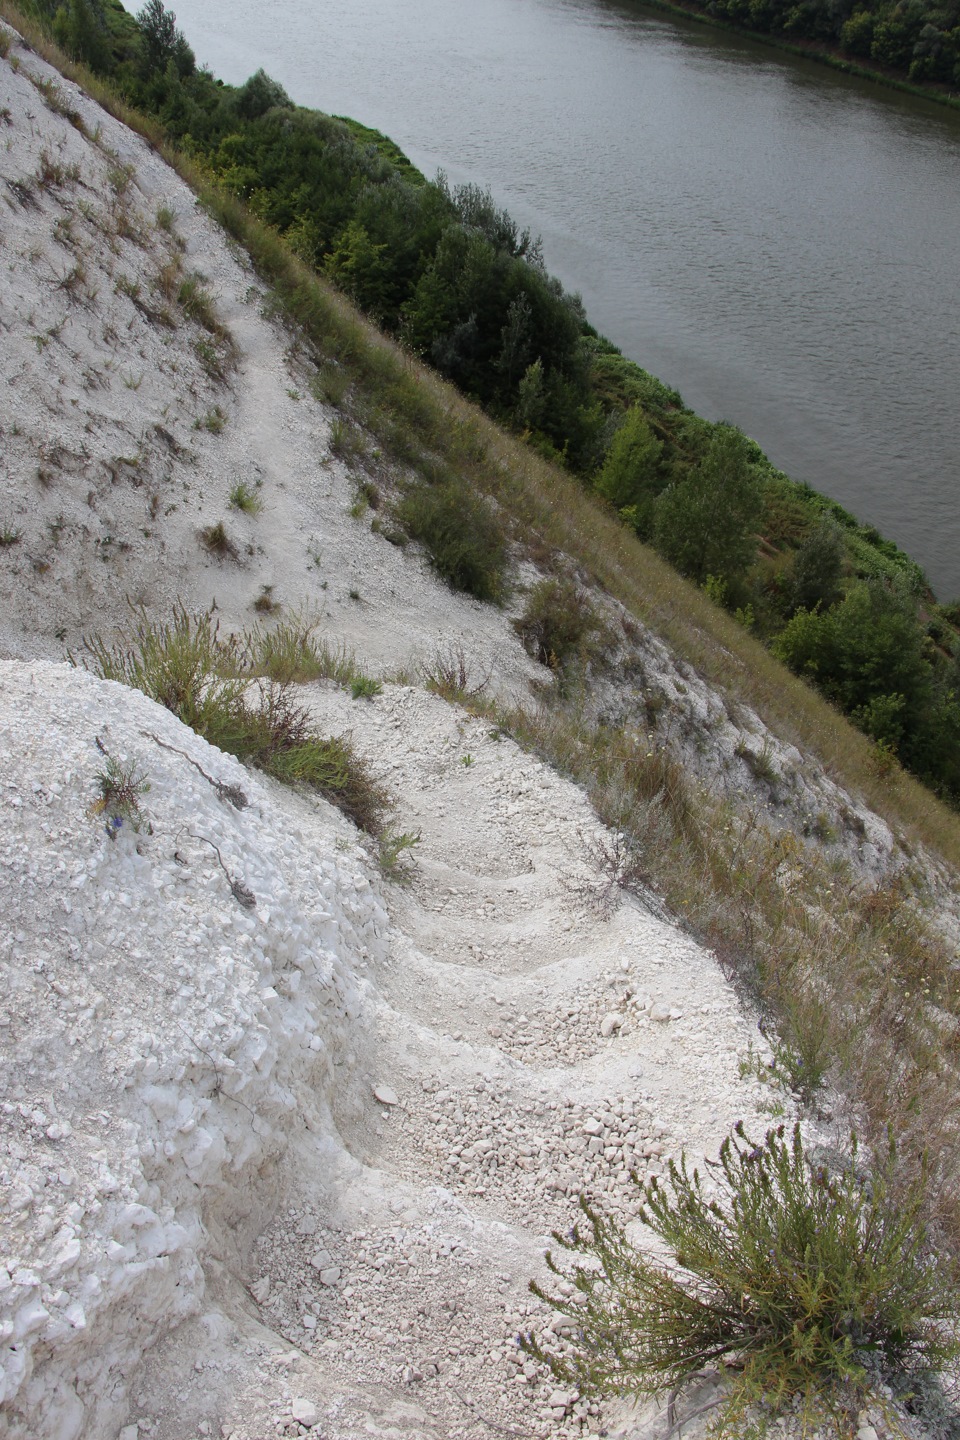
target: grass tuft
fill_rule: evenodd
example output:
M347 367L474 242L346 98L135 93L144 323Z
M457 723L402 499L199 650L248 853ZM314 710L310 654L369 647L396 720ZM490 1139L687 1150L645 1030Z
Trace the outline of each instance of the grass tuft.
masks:
M380 835L389 803L388 792L344 737L322 738L314 732L307 709L296 700L290 675L252 685L251 657L267 648L263 632L224 640L210 614L195 616L178 607L169 623L155 622L139 611L132 644L109 646L99 639L84 642L82 662L97 675L137 688L176 714L179 719L214 745L258 767L280 781L314 788L374 838Z
M228 501L232 507L248 515L253 516L260 514L263 508L263 502L259 492L258 487L249 485L246 481L241 481L232 490Z
M215 524L204 527L199 531L199 538L201 543L206 550L221 560L228 557L238 559L238 552L235 544L231 539L222 521Z
M383 875L397 884L408 884L412 878L411 852L420 842L422 838L421 832L399 832L387 827L381 835L379 845L379 863Z
M351 695L354 700L364 699L371 700L382 692L382 683L378 680L359 673L351 682Z
M282 682L308 682L320 679L329 679L344 687L351 686L360 673L354 660L344 646L333 648L325 641L317 638L319 620L302 611L288 616L285 621L270 628L259 625L237 640L238 672Z

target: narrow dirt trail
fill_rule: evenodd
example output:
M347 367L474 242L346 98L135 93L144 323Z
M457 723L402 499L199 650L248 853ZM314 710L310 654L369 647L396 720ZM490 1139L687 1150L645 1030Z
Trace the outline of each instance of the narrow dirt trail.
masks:
M272 1325L324 1365L325 1433L339 1440L358 1434L480 1437L496 1432L532 1436L596 1433L612 1419L561 1388L517 1348L516 1333L531 1328L553 1334L551 1314L526 1292L554 1228L568 1227L583 1189L626 1218L637 1201L630 1174L661 1174L671 1154L713 1154L734 1120L745 1117L760 1128L760 1086L739 1076L738 1060L757 1037L709 954L630 900L598 904L602 881L590 859L600 828L577 790L482 724L426 692L390 685L372 702L355 702L331 684L308 687L314 717L322 728L345 732L397 792L396 828L420 833L409 884L383 887L392 925L383 959L370 962L371 991L358 1075L373 1076L340 1097L336 1123L357 1168L340 1188L336 1220L308 1200L279 1216L257 1251L262 1273L250 1278Z

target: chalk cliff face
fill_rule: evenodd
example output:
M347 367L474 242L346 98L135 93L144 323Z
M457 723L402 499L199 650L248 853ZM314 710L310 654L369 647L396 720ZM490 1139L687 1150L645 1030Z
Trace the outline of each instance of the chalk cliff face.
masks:
M198 1435L425 1436L655 1434L652 1410L626 1418L561 1389L516 1347L516 1332L533 1328L562 1345L563 1330L527 1291L551 1229L569 1225L584 1187L621 1215L635 1202L629 1174L656 1175L679 1149L709 1156L737 1118L763 1130L765 1089L737 1063L766 1044L707 953L651 904L611 891L599 860L609 842L580 791L481 721L410 682L419 661L458 644L497 693L526 694L537 673L503 613L449 593L414 553L391 545L354 514L351 476L330 450L332 412L309 397L310 355L266 310L262 286L156 154L15 40L0 67L2 483L0 507L0 879L0 1431L16 1440L191 1440ZM144 696L64 663L65 647L131 630L130 602L156 617L215 606L225 631L250 624L259 598L316 616L329 643L349 646L383 691L360 703L330 680L302 687L320 731L346 735L393 793L393 831L419 836L406 887L382 876L372 844L326 802L286 790L213 748ZM674 716L665 733L705 779L725 776L743 736L717 696L655 638L633 628ZM851 808L834 784L746 716L753 743L795 784L796 804ZM863 809L851 861L880 876L893 853L888 829ZM123 814L99 804L111 763L132 779ZM628 684L605 680L595 702L624 715L634 703Z

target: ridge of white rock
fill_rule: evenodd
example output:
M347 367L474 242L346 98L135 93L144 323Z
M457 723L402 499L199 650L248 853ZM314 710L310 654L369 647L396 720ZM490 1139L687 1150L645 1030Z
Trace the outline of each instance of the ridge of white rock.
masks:
M7 1220L0 1285L7 1315L1 1398L30 1421L10 1422L12 1435L110 1434L127 1416L106 1379L129 1370L153 1335L196 1313L203 1300L202 1256L211 1245L224 1257L241 1253L271 1207L268 1175L309 1129L324 1138L332 1171L339 1151L329 1120L330 1091L361 1007L359 965L383 937L387 918L357 860L336 849L334 828L288 802L285 813L232 758L215 752L145 697L63 666L0 664L0 751L3 1015L3 1190ZM150 776L140 834L92 814L104 752ZM191 759L250 799L237 811L189 764ZM257 898L252 910L238 903L211 847ZM153 736L184 753L160 749Z

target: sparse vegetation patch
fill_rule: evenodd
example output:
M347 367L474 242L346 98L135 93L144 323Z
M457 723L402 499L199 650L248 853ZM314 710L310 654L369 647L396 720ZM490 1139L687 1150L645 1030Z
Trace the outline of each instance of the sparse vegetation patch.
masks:
M132 644L111 646L97 638L85 642L81 662L98 675L139 689L163 705L211 743L288 784L301 784L320 792L360 827L376 837L381 833L389 803L388 792L344 737L322 738L314 732L307 709L297 701L293 687L293 656L299 656L302 665L309 640L309 627L289 632L286 641L273 648L264 631L224 640L210 614L194 616L179 608L169 622L154 622L139 611ZM277 677L255 683L257 658L264 666L271 661ZM320 663L320 650L312 651L315 663ZM285 653L289 659L286 669L280 657Z
M507 582L507 544L502 525L488 502L468 489L463 482L451 479L434 487L421 484L412 488L399 504L398 514L411 536L422 543L434 568L453 588L467 593L480 600L498 603L505 597Z

